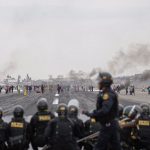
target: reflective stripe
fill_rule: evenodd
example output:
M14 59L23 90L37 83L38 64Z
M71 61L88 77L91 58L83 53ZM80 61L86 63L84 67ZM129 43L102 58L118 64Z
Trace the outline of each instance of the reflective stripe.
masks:
M11 127L14 128L23 128L24 126L24 124L22 123L15 122L11 122Z
M39 121L50 121L51 119L52 118L48 115L40 115L39 117Z
M144 120L139 120L138 123L139 126L150 126L150 121Z

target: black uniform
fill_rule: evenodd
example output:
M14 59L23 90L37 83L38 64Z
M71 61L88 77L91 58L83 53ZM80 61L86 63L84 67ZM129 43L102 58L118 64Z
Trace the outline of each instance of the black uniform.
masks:
M9 123L8 128L9 141L8 144L9 146L9 150L27 150L29 148L30 138L30 128L28 123L22 118L18 119L20 118L13 118L11 122Z
M100 123L95 120L97 119L94 118L92 118L86 121L84 127L85 125L85 136L88 136L93 134L99 131L100 131L101 127ZM93 150L93 147L97 139L92 139L94 140L89 141L85 143L84 142L85 148L87 150Z
M95 120L97 119L94 118L92 118L86 121L84 127L85 125L85 136L87 136L95 133L99 131L101 127L100 123Z
M57 88L58 94L60 94L61 90L62 89L60 85L58 83Z
M80 139L84 137L84 132L85 134L84 129L84 124L82 120L77 117L70 117L70 118L72 121L73 122L77 125L75 126L79 126L77 127L80 131L80 133L77 138ZM82 143L81 143L78 144L81 149L83 145Z
M97 144L96 143L95 150L106 150L107 147L110 142L114 150L118 150L122 149L120 147L119 128L118 122L116 119L118 116L118 99L116 93L110 88L108 88L105 92L103 91L98 95L97 104L97 109L91 114L91 118L92 117L96 118L97 121L99 121L102 127L101 128L100 133Z
M7 131L8 127L8 124L6 123L1 119L0 120L0 150L7 150L6 142L8 141L8 129Z
M32 146L34 150L38 150L38 147L42 147L46 144L44 138L44 133L49 121L51 121L54 117L54 116L51 112L45 111L43 112L37 112L32 118L30 123L32 132L31 131Z
M133 140L131 134L134 128L135 127L130 127L126 126L128 127L120 128L120 141L122 148L126 150L130 149L130 146L133 145ZM121 120L124 125L130 123L128 122L132 122L132 119L126 117L122 117Z
M48 144L51 145L53 150L78 150L78 147L76 141L76 136L77 138L80 134L80 130L76 124L74 124L71 120L66 117L67 118L56 118L51 122L49 123L47 128L45 132L45 137Z
M45 91L44 92L45 88L44 85L41 85L41 89L42 95Z
M80 128L80 135L78 135L78 138L83 138L84 136L84 124L82 120L76 117L77 118L70 117L70 118L75 125L76 123L76 127L77 125L79 130Z
M140 147L143 148L147 148L145 149L150 150L150 116L146 116L143 115L139 116L139 117L137 121L137 129L138 129L137 131L139 139Z

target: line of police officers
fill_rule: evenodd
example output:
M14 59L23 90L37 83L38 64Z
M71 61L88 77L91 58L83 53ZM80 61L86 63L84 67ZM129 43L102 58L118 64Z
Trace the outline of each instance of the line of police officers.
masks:
M125 150L131 149L142 150L150 150L150 108L149 104L145 103L144 103L139 106L137 105L130 106L126 106L124 109L122 105L120 105L120 120L119 122L120 126L121 144L122 148Z
M13 115L14 116L9 124L6 124L2 119L3 112L0 108L0 150L26 150L29 148L29 144L31 143L33 150L38 150L38 148L43 146L48 145L48 150L78 150L84 146L86 150L92 150L94 146L94 150L106 150L109 148L113 150L121 150L120 141L120 129L118 121L118 115L119 109L118 99L116 94L111 88L111 84L113 83L112 76L108 73L100 73L99 78L99 86L100 92L97 99L96 108L93 112L89 113L88 111L83 111L83 115L84 114L91 118L84 124L78 117L78 108L72 105L68 107L64 104L60 104L57 109L58 117L55 117L54 114L48 111L48 104L45 98L40 99L37 104L38 112L34 115L29 123L26 122L24 118L24 109L20 106L16 106L14 110ZM77 144L77 140L97 132L98 130L100 133L95 146L95 141L91 141L89 144L89 141L78 143Z

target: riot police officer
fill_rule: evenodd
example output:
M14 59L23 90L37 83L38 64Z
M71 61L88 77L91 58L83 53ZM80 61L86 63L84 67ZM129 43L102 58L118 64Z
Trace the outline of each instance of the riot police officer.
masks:
M7 144L6 144L8 140L8 133L7 128L8 130L8 124L4 122L2 118L3 116L3 111L1 107L0 109L0 149L3 150L7 150Z
M145 104L141 104L142 113L141 114L137 119L136 123L137 131L139 142L140 149L141 148L147 148L145 149L150 150L150 108L149 104L143 103Z
M45 132L45 139L46 137L47 144L51 145L53 150L78 150L78 147L76 141L76 136L77 138L79 134L80 136L80 131L74 122L73 122L67 117L68 113L68 109L67 105L63 104L60 104L58 107L57 111L58 115L58 118L56 118L49 123L47 128Z
M88 136L93 134L99 131L100 131L101 127L100 123L96 121L96 119L91 117L90 119L86 121L84 125L85 127L85 136ZM93 146L95 143L97 139L96 137L95 139L93 139L84 143L85 147L86 150L93 150Z
M82 120L78 118L79 112L79 101L75 99L74 99L70 100L70 102L68 104L68 116L74 123L75 121L75 124L79 126L81 135L80 139L81 138L84 136L84 124Z
M38 102L37 103L37 109L38 111L39 112L35 113L31 119L30 125L31 127L31 132L32 146L34 150L38 150L38 147L43 147L45 144L44 136L44 132L47 126L48 122L52 120L54 117L53 112L52 114L49 110L48 112L48 103L46 98L40 98Z
M22 106L18 105L14 108L13 115L13 117L11 121L8 126L8 130L9 140L8 139L9 150L27 150L29 148L30 138L30 129L29 124L25 121L24 116L24 111Z
M120 118L120 130L121 140L121 144L123 149L130 149L130 147L134 147L137 146L136 136L135 129L135 122L138 116L141 112L141 110L139 106L137 105L128 105L130 106L126 106L123 111L123 116L121 120Z
M101 127L100 123L95 120L97 119L93 118L91 118L84 123L85 129L85 136L88 136L93 134L99 131Z
M79 101L77 99L73 99L69 101L68 106L68 115L69 119L71 119L77 126L78 124L78 126L80 130L80 134L81 132L80 138L83 138L84 136L84 124L82 120L78 118L79 112ZM83 144L81 143L79 143L79 147L82 148L83 146Z
M101 126L100 134L98 140L98 141L95 147L95 150L106 150L110 142L112 146L112 149L116 150L120 150L121 149L120 146L119 127L118 122L116 119L118 116L118 98L116 94L112 89L111 86L113 82L112 76L108 73L106 73L104 72L99 74L99 88L101 92L99 93L96 106L96 110L93 111L93 113L91 113L84 111L83 112L85 115L96 118L96 120L100 122Z
M142 110L141 116L144 118L149 117L150 115L150 105L146 103L141 104L140 106Z

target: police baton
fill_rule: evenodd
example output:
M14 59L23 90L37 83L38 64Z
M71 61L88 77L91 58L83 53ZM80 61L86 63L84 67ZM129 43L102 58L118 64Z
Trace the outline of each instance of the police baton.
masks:
M84 150L85 149L83 145L81 149L82 150Z
M81 143L81 142L93 139L98 137L100 132L97 132L93 134L83 138L77 141L77 143Z
M52 146L46 145L42 148L42 150L46 150Z

